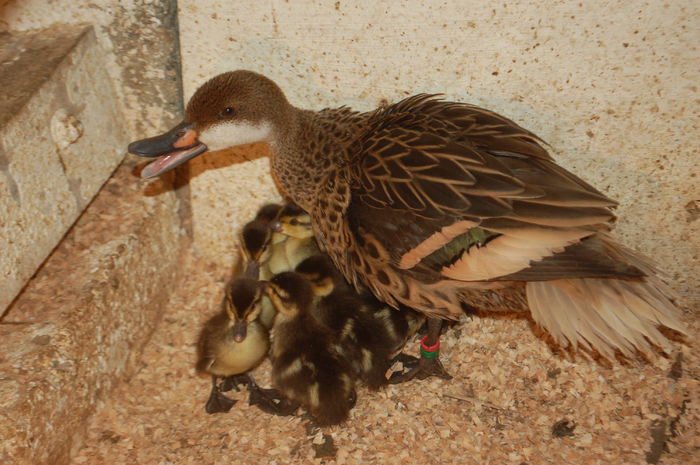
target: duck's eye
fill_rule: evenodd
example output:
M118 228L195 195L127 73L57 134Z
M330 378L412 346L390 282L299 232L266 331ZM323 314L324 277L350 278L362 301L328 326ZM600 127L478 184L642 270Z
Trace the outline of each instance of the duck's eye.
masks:
M290 224L293 226L297 226L299 224L299 220L295 218L294 218L290 220Z
M229 118L233 116L234 116L235 112L233 108L231 107L226 107L220 112L220 116L223 118Z

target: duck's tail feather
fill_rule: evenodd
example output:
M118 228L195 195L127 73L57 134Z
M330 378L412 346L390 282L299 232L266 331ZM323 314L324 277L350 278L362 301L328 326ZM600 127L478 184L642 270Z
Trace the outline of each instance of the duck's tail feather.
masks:
M677 297L673 290L658 277L659 271L643 256L614 242L609 236L603 234L601 238L611 256L637 267L647 275L641 279L585 278L529 282L526 288L528 303L535 321L547 330L559 345L593 349L611 360L616 349L626 356L632 356L636 350L646 353L650 353L652 344L669 353L673 347L669 340L657 328L663 326L685 334L686 330L680 318L680 312L675 303Z

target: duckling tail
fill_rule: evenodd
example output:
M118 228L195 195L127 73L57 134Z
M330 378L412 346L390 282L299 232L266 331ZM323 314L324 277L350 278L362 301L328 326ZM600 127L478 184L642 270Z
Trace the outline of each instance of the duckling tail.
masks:
M650 343L668 353L674 348L669 340L659 331L658 326L663 326L687 335L675 302L677 298L673 290L658 277L659 271L643 256L614 242L609 236L603 235L601 239L610 255L642 270L646 276L633 279L585 278L529 282L526 287L528 303L534 319L552 335L557 343L565 347L569 345L594 349L608 359L613 359L616 349L629 358L637 350L648 355L651 350Z
M348 375L344 375L339 378L337 383L327 384L322 385L316 384L312 386L310 412L318 426L328 426L342 423L347 420L350 410L354 405L356 396L352 380Z

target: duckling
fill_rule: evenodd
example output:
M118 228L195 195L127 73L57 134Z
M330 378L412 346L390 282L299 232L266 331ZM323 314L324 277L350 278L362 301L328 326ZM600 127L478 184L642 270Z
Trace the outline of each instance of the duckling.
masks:
M248 277L265 281L270 279L275 274L286 271L292 271L296 264L311 254L319 252L310 227L309 216L291 203L284 206L277 204L267 204L260 209L253 220L248 223L242 228L239 239L244 266L244 274ZM261 320L269 330L273 323L275 311L269 300L264 298Z
M283 236L285 240L276 240L275 245L269 260L269 268L273 274L294 270L297 265L306 258L320 252L312 231L309 215L294 204L289 203L281 209L276 220L270 224L274 234Z
M311 284L301 274L293 272L284 272L273 277L267 285L266 292L277 309L277 315L274 326L271 352L273 385L278 388L283 395L303 406L320 426L338 424L346 420L356 398L354 383L353 369L338 347L335 335L313 316L314 294Z
M271 255L275 243L284 240L285 236L271 232L271 224L276 221L277 217L282 209L281 205L272 203L265 205L259 209L254 219L246 224L241 230L239 236L239 240L243 263L245 266L245 275L255 279L260 278L266 280L270 278L269 269L265 266Z
M260 323L259 318L262 308L260 304L262 296L261 287L257 281L249 278L236 278L230 282L226 289L221 312L209 320L203 328L198 345L199 351L199 358L196 369L200 372L212 375L212 391L205 407L207 413L228 412L236 402L221 393L225 389L217 384L218 378L231 378L235 385L242 382L247 383L252 393L259 389L250 376L242 378L237 377L256 367L265 357L269 348L269 334L265 326ZM253 398L251 393L251 403Z
M306 259L297 266L296 272L306 277L319 301L314 310L314 316L335 334L340 348L353 367L358 377L362 379L370 389L376 390L387 384L386 372L407 341L425 321L425 316L408 308L394 309L379 301L366 290L358 292L347 283L327 255L318 254ZM409 356L402 356L401 361L406 365L414 365L419 361Z

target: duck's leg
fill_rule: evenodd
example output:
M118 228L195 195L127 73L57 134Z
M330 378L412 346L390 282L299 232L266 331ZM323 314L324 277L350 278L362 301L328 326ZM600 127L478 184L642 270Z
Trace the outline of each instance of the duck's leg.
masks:
M210 414L219 413L227 413L237 401L229 398L222 393L220 388L217 383L218 377L216 376L212 376L212 387L210 396L205 405L205 411Z
M246 374L236 374L238 375L233 375L223 378L222 382L219 389L222 392L226 392L235 389L236 391L240 391L239 386L241 385L248 386L250 382L250 377Z
M299 404L288 399L281 394L275 389L265 389L260 387L248 373L249 405L256 405L263 411L270 414L281 416L290 416L298 409Z
M406 371L392 374L388 381L391 385L405 382L414 378L423 379L434 376L449 380L453 377L447 373L442 364L439 358L439 341L443 320L438 318L428 318L428 333L421 341L421 358L411 367Z

